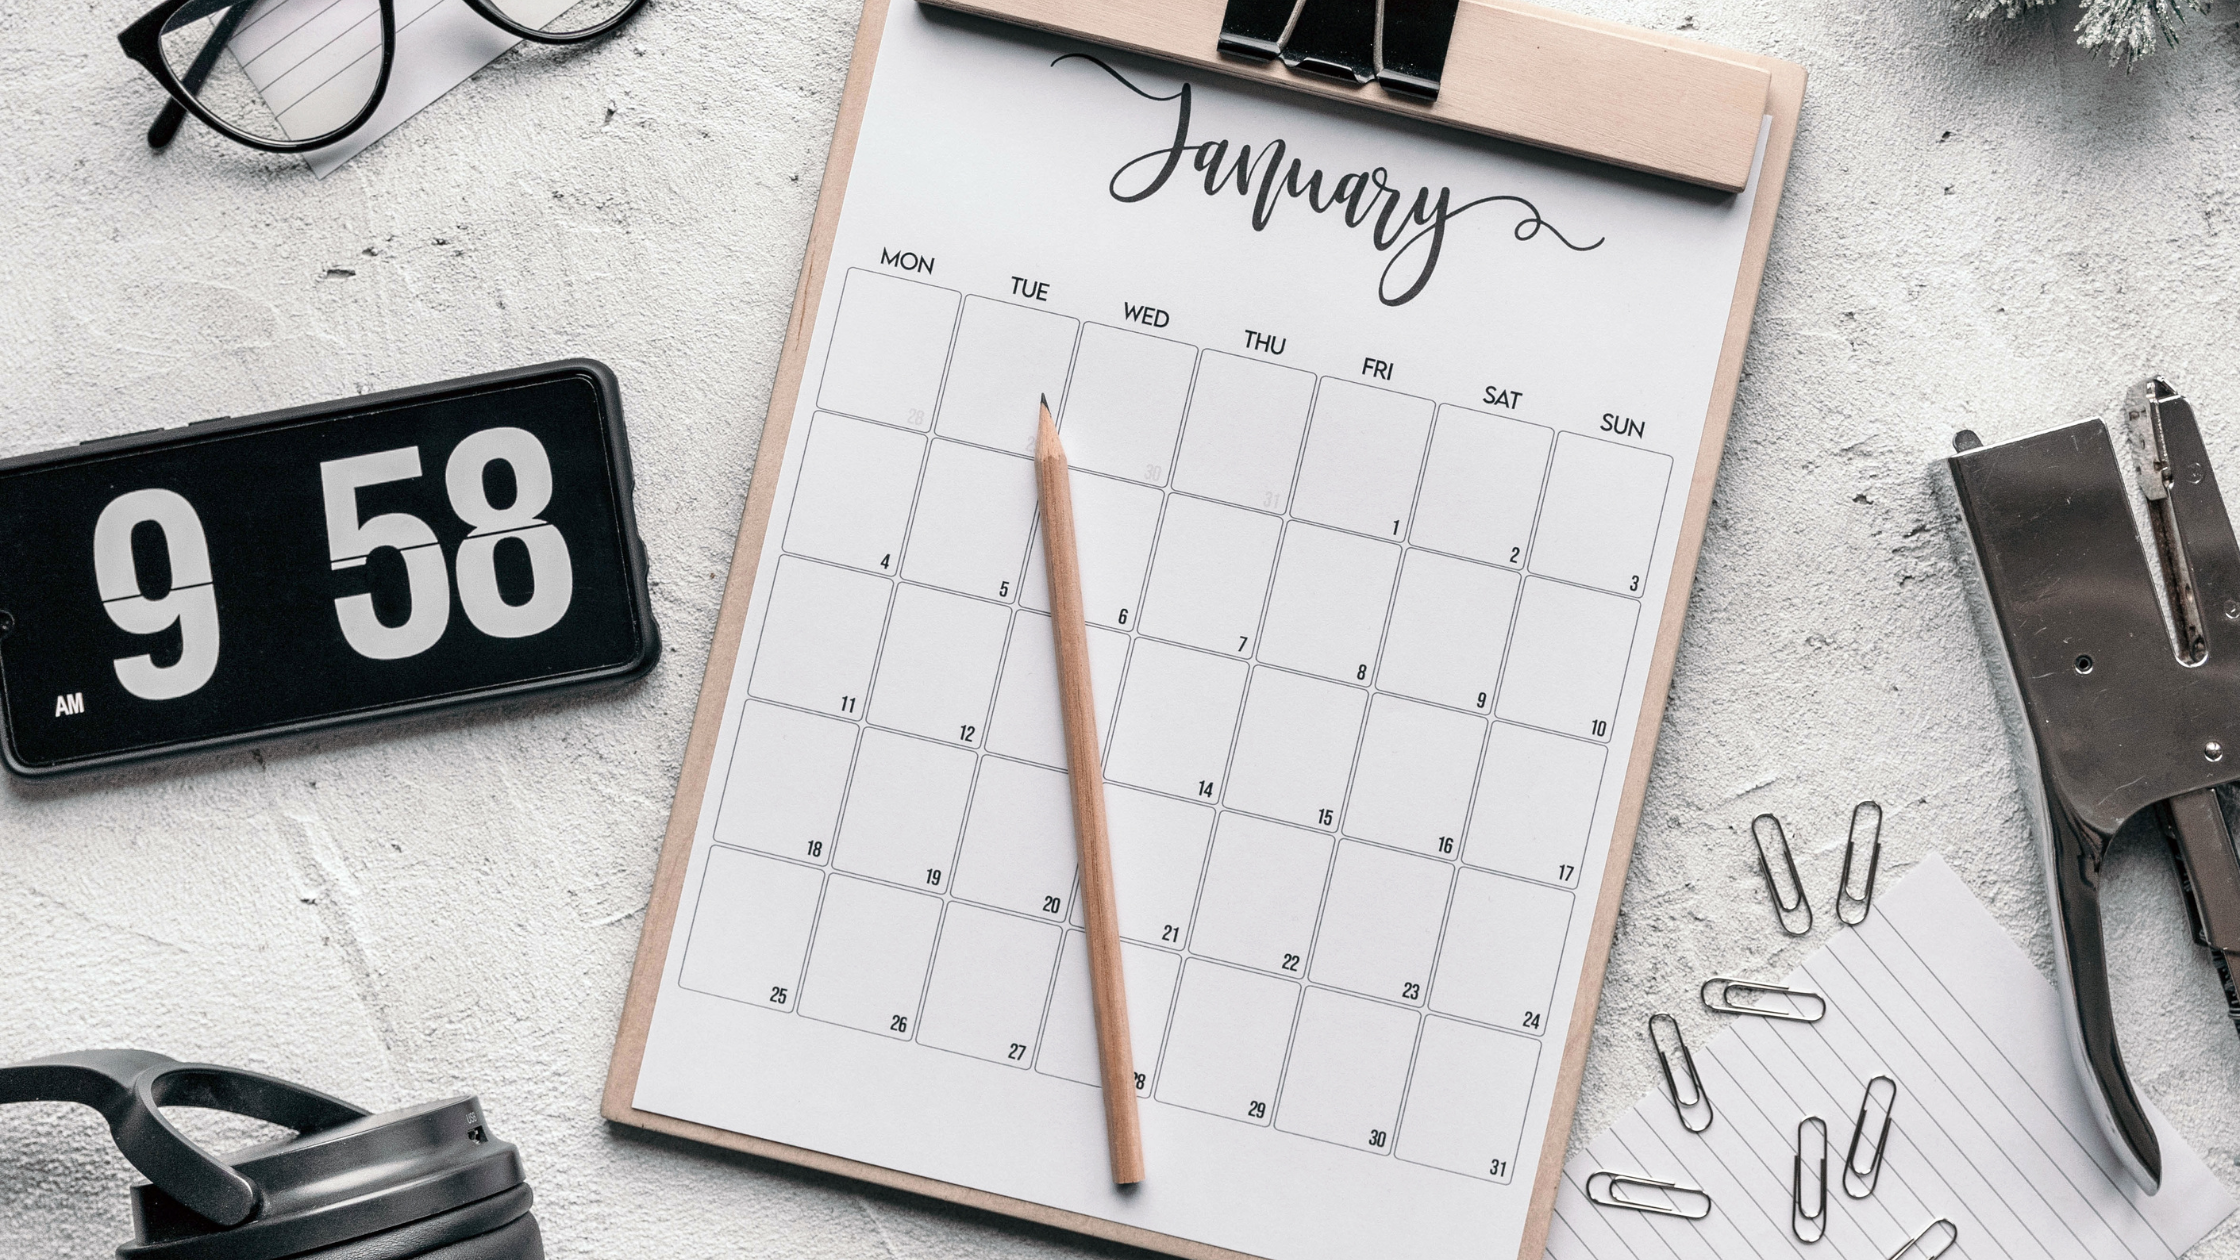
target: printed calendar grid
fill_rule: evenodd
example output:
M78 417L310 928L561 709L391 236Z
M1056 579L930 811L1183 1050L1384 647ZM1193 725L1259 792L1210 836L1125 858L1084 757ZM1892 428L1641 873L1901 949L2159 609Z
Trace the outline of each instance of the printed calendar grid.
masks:
M1139 1035L1139 1082L1143 1093L1160 1101L1489 1180L1508 1181L1517 1132L1495 1137L1446 1136L1447 1145L1475 1143L1481 1162L1469 1169L1450 1153L1432 1149L1430 1159L1411 1159L1406 1133L1428 1126L1438 1130L1441 1120L1415 1121L1408 1109L1420 1064L1428 1054L1446 1065L1451 1076L1457 1055L1471 1063L1470 1074L1483 1079L1488 1051L1485 1046L1456 1048L1456 1036L1468 1037L1470 1028L1493 1033L1496 1058L1502 1041L1530 1049L1529 1062L1514 1064L1506 1092L1514 1095L1512 1130L1521 1125L1523 1101L1537 1069L1538 1043L1567 926L1578 858L1566 868L1567 880L1488 865L1473 859L1470 845L1495 740L1504 728L1539 731L1594 750L1593 775L1598 784L1604 752L1592 740L1515 721L1502 713L1507 656L1514 648L1529 582L1572 588L1601 600L1630 593L1590 587L1532 571L1539 558L1537 532L1547 510L1549 487L1557 473L1558 444L1565 439L1595 440L1531 425L1544 434L1523 543L1518 545L1513 565L1417 542L1421 511L1443 421L1449 411L1523 426L1524 422L1412 398L1422 404L1421 444L1407 483L1408 497L1389 537L1344 523L1295 516L1326 389L1341 386L1355 390L1371 388L1318 377L1281 365L1267 365L1306 378L1303 407L1281 491L1270 483L1216 487L1231 492L1227 500L1183 488L1191 428L1204 366L1220 356L1246 365L1257 361L946 290L944 299L909 294L909 300L946 308L938 337L928 337L922 359L933 363L938 342L937 404L909 410L898 424L889 416L852 414L831 405L831 381L820 392L792 501L782 524L782 558L764 606L764 633L750 666L740 726L757 706L775 713L791 713L801 722L847 722L852 740L839 774L839 790L821 839L814 828L790 833L788 842L803 852L777 852L724 837L735 769L751 760L743 746L736 752L718 803L718 846L703 872L703 885L689 936L682 983L690 985L693 947L700 945L698 910L708 904L720 854L726 864L753 859L810 873L816 883L805 920L786 921L799 936L798 961L771 974L790 977L790 984L772 986L769 1001L758 1004L1093 1084L1094 1064L1085 1076L1043 1062L1056 1022L1052 1015L1079 933L1072 927L1079 910L1069 844L1063 891L1043 898L1040 909L1046 917L1001 903L964 882L975 878L970 833L993 767L1015 774L1020 769L1054 776L1062 784L1062 749L1055 758L1037 759L991 746L1003 730L999 716L1005 684L1021 661L1022 630L1047 634L1047 621L1027 598L1037 577L1038 527L1030 503L1024 541L1010 556L1008 570L990 568L973 580L1008 571L1009 578L997 577L997 595L963 589L964 573L933 571L932 580L918 580L914 557L921 546L931 563L943 563L942 554L920 539L920 525L935 518L938 501L930 490L937 456L960 468L978 460L984 468L1009 460L1016 468L1005 475L1031 488L1031 462L966 423L951 424L952 389L963 392L976 386L957 366L975 311L988 319L1064 321L1064 357L1060 387L1052 393L1066 419L1080 370L1080 356L1092 333L1164 341L1190 357L1164 469L1155 459L1143 463L1144 480L1136 480L1094 468L1073 469L1078 498L1085 483L1147 488L1159 499L1140 566L1116 620L1126 630L1108 624L1103 633L1125 637L1115 649L1121 663L1110 684L1111 701L1099 696L1109 792L1116 796L1129 791L1208 813L1184 923L1162 925L1160 941L1131 935L1129 948L1137 957L1146 951L1173 962L1156 984L1140 985L1134 962L1129 975ZM1486 567L1512 576L1492 683L1476 697L1475 709L1454 700L1385 689L1386 655L1397 621L1409 564L1442 562ZM1356 833L1353 811L1359 795L1360 777L1381 704L1397 714L1411 707L1471 723L1477 730L1453 835L1439 835L1436 852ZM1283 581L1285 556L1332 544L1323 535L1390 548L1381 619L1375 623L1374 642L1358 666L1358 676L1333 678L1326 667L1322 672L1262 660ZM1220 767L1214 780L1199 782L1199 791L1179 791L1149 774L1117 775L1112 771L1122 739L1136 670L1149 668L1144 645L1152 645L1152 654L1174 653L1223 663L1240 671L1235 705L1228 710ZM1460 1011L1469 999L1444 1001L1442 965L1445 953L1458 948L1452 920L1464 900L1464 884L1482 902L1490 892L1497 902L1504 887L1543 888L1562 899L1553 942L1542 941L1548 992L1535 997L1523 1027ZM1170 525L1182 534L1181 513L1199 513L1203 521L1238 512L1274 532L1248 625L1234 652L1208 651L1204 634L1150 619L1159 614L1155 586ZM787 582L823 581L819 569L877 582L883 588L851 613L844 611L824 618L829 627L848 621L876 626L858 695L844 696L837 710L765 693L759 686L762 653L771 647L773 608L794 592L780 592ZM1204 913L1217 862L1244 842L1234 840L1229 850L1222 847L1224 830L1250 825L1317 836L1320 856L1305 864L1315 898L1309 911L1303 897L1296 907L1308 924L1296 951L1274 950L1275 957L1240 958L1245 949L1211 940ZM931 756L912 745L968 759L952 822L938 827L918 858L940 857L917 886L895 872L850 868L848 811L856 807L854 782L876 736L884 757ZM820 1013L803 1007L813 992L815 959L830 912L831 922L865 911L857 903L871 894L860 890L885 889L894 897L917 897L932 917L921 953L914 948L904 962L916 973L906 1012L897 1008L886 1028L866 1027L860 1011ZM1335 778L1343 786L1305 820L1269 806L1266 800L1233 800L1240 759L1254 713L1254 696L1273 696L1288 687L1294 700L1319 694L1355 704L1351 744L1343 748L1343 770ZM994 639L987 693L976 698L978 720L959 726L957 740L932 737L905 711L893 723L883 723L882 694L905 695L912 684L906 674L881 692L890 649L897 651L893 626L905 615L905 599L914 609L938 609L944 601L964 601L940 615L986 619L986 609L1004 623ZM1339 896L1338 881L1348 868L1384 862L1387 872L1436 868L1435 898L1424 902L1435 925L1419 965L1397 995L1371 991L1372 981L1362 977L1323 974L1321 951L1333 940L1333 900ZM1173 1082L1165 1074L1194 978L1199 989L1260 978L1282 986L1285 1009L1274 1012L1258 1048L1263 1057L1272 1051L1268 1088L1245 1089L1244 1094L1265 1093L1240 1109L1206 1082ZM958 1039L927 1033L937 1002L944 952L953 948L961 957L977 948L999 962L1008 956L989 934L1025 932L1041 941L1041 961L1019 979L1033 982L1038 1004L1024 1039L963 1048ZM1388 1081L1390 1102L1379 1111L1383 1126L1354 1124L1355 1137L1332 1137L1336 1126L1351 1122L1331 1115L1316 1115L1316 1106L1331 1111L1330 1090L1319 1101L1311 1096L1294 1097L1294 1070L1336 1073L1350 1083L1362 1080L1362 1065L1347 1062L1330 1048L1384 1038L1395 1047L1404 1015L1406 1049L1395 1081ZM812 528L797 541L794 530L822 484L847 485L849 508L869 512L884 507L897 538L874 562L867 552L855 564L836 557L814 540ZM865 492L854 479L865 464L843 451L820 449L820 425L827 435L867 424L904 437L890 442L888 478L897 486L907 482L908 492L885 497ZM1353 1021L1351 1039L1335 1035L1320 1041L1307 1037L1309 1022ZM853 270L845 283L852 288L861 275L878 286L936 287ZM1145 1007L1165 1009L1147 1047L1140 1036L1153 1012ZM1071 840L1071 809L1048 822ZM1628 656L1621 660L1617 679L1630 666L1631 619L1623 626ZM837 329L828 355L828 374L845 341ZM1262 508L1234 500L1256 491L1264 496ZM1357 900L1362 894L1357 879L1345 895ZM844 297L839 320L850 320L850 305ZM1586 847L1585 823L1581 823L1578 848ZM717 994L753 1003L751 995ZM903 994L897 991L890 1005L900 1008ZM1661 470L1655 507L1661 512ZM1608 739L1608 722L1599 724L1603 741ZM1085 995L1078 1016L1086 1020ZM1165 1000L1145 1003L1154 992ZM1382 1066L1391 1077L1388 1053Z

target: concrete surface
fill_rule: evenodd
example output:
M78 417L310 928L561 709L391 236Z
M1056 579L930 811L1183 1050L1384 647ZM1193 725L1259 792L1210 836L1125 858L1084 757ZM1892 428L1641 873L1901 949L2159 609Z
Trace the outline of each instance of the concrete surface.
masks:
M0 788L0 1061L95 1044L131 1044L272 1071L384 1108L472 1089L526 1154L555 1257L989 1257L1115 1254L1067 1237L608 1128L596 1103L786 319L857 13L849 0L657 1L624 38L578 54L509 56L323 182L190 128L170 153L152 157L140 138L160 96L112 39L139 2L0 7L0 455L579 353L606 359L624 380L667 659L635 690L315 740L56 786ZM1641 1021L1663 1007L1706 1036L1692 988L1707 974L1779 974L1806 949L1773 933L1744 828L1760 809L1786 817L1817 898L1833 887L1850 804L1871 795L1888 807L1886 879L1939 848L2044 966L2051 950L2018 795L1926 472L1960 426L1995 439L2111 410L2133 376L2159 367L2197 401L2229 480L2240 485L2240 310L2235 307L2236 32L2221 13L2127 76L2070 45L2061 16L1974 27L1932 1L1570 0L1589 12L1799 60L1814 74L1635 858L1577 1125L1594 1133L1651 1084ZM2240 1050L2158 847L2132 846L2110 879L2121 1021L2138 1080L2229 1184L2240 1182ZM30 1106L0 1111L0 1252L30 1260L99 1256L127 1233L124 1166L90 1112ZM2240 1224L2227 1224L2197 1255L2240 1258Z

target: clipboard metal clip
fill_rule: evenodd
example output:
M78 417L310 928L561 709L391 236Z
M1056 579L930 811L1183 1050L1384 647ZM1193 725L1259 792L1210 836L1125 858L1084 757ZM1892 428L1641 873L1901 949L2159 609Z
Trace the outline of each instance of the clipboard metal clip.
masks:
M1676 1018L1669 1014L1659 1013L1651 1016L1648 1022L1649 1037L1659 1059L1673 1105L1683 1129L1692 1134L1704 1133L1716 1118L1689 1049L1683 1038ZM1680 1057L1689 1089L1684 1096L1670 1053L1658 1035L1659 1020L1669 1027L1671 1044Z
M1601 1170L1590 1174L1586 1180L1584 1191L1589 1201L1599 1206L1620 1208L1650 1214L1697 1220L1708 1218L1712 1204L1710 1196L1701 1189L1634 1175ZM1643 1189L1658 1192L1667 1202L1661 1203L1626 1195L1625 1189Z
M1374 80L1387 91L1427 103L1437 99L1459 0L1228 0L1217 48L1223 56L1266 62L1280 57L1292 69L1362 85Z

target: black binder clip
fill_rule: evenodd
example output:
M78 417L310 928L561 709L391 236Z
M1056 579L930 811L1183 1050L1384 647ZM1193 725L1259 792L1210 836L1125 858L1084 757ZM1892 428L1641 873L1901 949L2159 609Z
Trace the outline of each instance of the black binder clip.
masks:
M1378 53L1378 80L1386 91L1417 97L1427 102L1437 99L1459 0L1384 0L1384 21Z
M1428 102L1437 98L1459 0L1229 0L1217 49L1224 55L1263 62L1280 57L1292 68L1357 84L1378 81L1386 90Z

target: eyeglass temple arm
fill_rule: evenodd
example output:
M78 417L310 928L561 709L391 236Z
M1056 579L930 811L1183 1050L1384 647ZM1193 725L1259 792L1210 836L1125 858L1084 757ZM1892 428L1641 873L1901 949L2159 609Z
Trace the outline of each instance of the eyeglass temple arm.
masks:
M219 19L210 36L180 81L183 88L190 93L197 92L252 6L244 0L227 8ZM174 138L186 115L186 109L177 99L167 101L149 130L147 138L150 148L164 149Z

